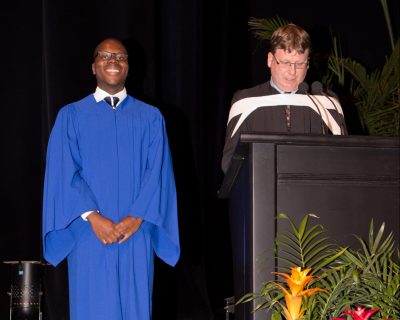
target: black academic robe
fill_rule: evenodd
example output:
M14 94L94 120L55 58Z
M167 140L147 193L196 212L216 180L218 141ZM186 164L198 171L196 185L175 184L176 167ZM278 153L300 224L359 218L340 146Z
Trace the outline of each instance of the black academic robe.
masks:
M251 112L241 124L239 128L232 134L241 115L234 116L228 123L227 127L221 167L225 174L228 170L233 154L240 138L240 133L267 133L290 134L294 133L299 134L329 134L329 129L322 120L320 114L310 107L301 105L290 105L290 113L289 126L288 123L286 105L275 105L277 106L260 107ZM271 86L270 81L247 89L237 91L233 97L232 101L232 105L239 100L251 97L259 97L280 94L277 90ZM344 128L343 132L345 132L345 125L343 116L336 110L329 110L335 120Z

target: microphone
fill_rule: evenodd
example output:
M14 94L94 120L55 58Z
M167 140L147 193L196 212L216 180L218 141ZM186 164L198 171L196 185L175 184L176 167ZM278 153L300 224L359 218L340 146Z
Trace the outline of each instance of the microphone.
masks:
M298 87L298 89L296 93L303 94L307 94L308 90L309 90L309 86L306 82L302 82Z
M326 95L323 91L323 87L321 82L315 81L314 81L311 86L311 91L313 95Z
M339 116L339 118L342 114L337 107L335 103L331 98L331 96L324 91L322 83L318 81L314 81L311 86L311 90L313 95L321 95L326 97L331 103L334 107L336 111ZM343 117L340 122L340 124L341 134L345 134L346 130L345 122Z
M332 97L337 98L337 95L332 91L327 88L328 89L324 90L322 83L318 81L314 81L311 86L313 95L323 95L327 97L328 99ZM335 103L331 101L333 104Z
M315 106L318 112L320 117L321 127L322 134L324 135L326 134L325 129L322 118L322 114L321 113L320 108L313 98L312 97L308 92L309 88L309 86L306 82L302 82L299 86L298 93L302 93L306 95L312 102ZM312 85L312 86L314 85L315 87L315 81ZM322 88L322 85L321 86Z

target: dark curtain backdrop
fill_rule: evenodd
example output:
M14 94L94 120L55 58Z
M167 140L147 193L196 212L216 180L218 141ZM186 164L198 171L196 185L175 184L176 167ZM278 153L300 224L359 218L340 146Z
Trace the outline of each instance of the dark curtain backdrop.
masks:
M183 0L109 1L104 0L66 1L43 0L39 1L16 1L3 3L0 12L0 29L2 42L0 53L2 75L0 79L2 110L0 139L2 152L0 160L2 170L1 189L2 229L0 245L0 260L41 260L41 206L43 177L47 139L57 113L62 106L95 91L95 80L91 72L92 52L97 43L109 36L120 38L126 45L130 54L130 73L126 85L129 93L160 108L165 116L174 163L178 193L182 256L177 266L172 268L157 260L154 293L154 319L224 319L224 299L233 294L227 202L218 198L217 192L223 177L219 167L231 97L235 91L267 80L269 76L266 69L265 54L266 46L254 38L248 30L247 22L250 17L272 17L278 15L305 27L311 34L315 47L321 52L330 52L330 31L340 35L343 52L372 69L381 65L390 50L388 34L379 0L370 0L362 4L341 0L330 3L316 0L302 2L296 1L277 2L256 0L220 1ZM56 268L43 266L43 304L44 320L68 320L68 291L65 262ZM1 263L0 284L0 318L8 318L9 307L10 273L9 266ZM399 34L399 4L397 0L388 0L395 33ZM318 80L318 73L310 69L308 81Z

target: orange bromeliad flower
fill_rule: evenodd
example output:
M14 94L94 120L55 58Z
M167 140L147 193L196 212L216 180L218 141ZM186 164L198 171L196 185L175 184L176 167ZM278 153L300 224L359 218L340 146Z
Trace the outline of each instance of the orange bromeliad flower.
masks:
M304 287L315 277L311 276L307 276L311 269L305 269L301 272L301 267L292 267L291 270L291 276L285 273L273 272L274 273L285 277L285 281L289 288L291 296L300 295L300 296L307 295L311 295L318 291L323 291L323 289L318 288L308 289L304 290ZM280 286L284 290L285 294L289 294L287 290Z
M304 313L304 310L302 310L302 297L306 295L310 296L311 295L319 291L326 291L320 288L304 289L309 282L315 277L307 275L311 269L304 269L302 272L300 267L295 267L291 269L291 275L285 274L287 273L273 272L274 273L283 276L289 288L289 291L283 286L277 283L277 285L281 288L285 295L286 308L283 306L285 316L287 320L296 320L301 318Z
M283 306L285 318L288 320L295 320L299 319L303 316L304 312L305 311L301 309L302 303L302 298L301 296L297 296L285 295L285 297L286 307Z

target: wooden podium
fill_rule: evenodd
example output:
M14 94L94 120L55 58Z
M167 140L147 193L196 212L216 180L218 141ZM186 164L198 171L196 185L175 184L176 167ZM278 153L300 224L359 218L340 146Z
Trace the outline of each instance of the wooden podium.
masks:
M277 213L285 213L297 223L308 213L313 212L321 218L316 222L322 224L328 231L329 236L343 246L359 246L354 234L366 238L372 217L376 226L385 221L387 233L392 231L399 243L400 215L399 197L400 193L400 175L399 171L400 157L400 138L388 138L364 136L325 136L242 134L241 139L219 191L220 198L229 198L235 297L237 301L245 293L258 292L264 282L273 279L271 273L276 267L273 250L274 240L277 231L281 230L283 222L276 219ZM265 320L266 313L260 311L252 314L255 303L235 306L234 320Z

